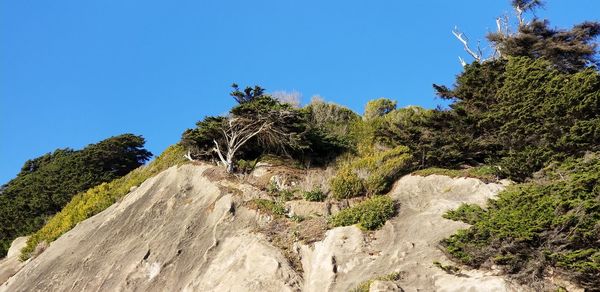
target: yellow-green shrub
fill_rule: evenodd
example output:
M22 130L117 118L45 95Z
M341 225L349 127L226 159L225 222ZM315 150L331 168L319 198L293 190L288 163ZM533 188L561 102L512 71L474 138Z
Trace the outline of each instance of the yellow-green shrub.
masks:
M374 196L352 207L345 209L330 217L329 222L332 227L343 226L347 226L359 223L359 228L370 230L377 229L385 224L386 221L393 216L395 212L395 208L393 200L388 196Z
M336 176L331 180L330 185L332 193L334 198L339 199L351 198L353 197L360 196L364 191L364 187L362 181L358 176L358 175L349 169L343 169L338 172Z
M53 217L39 230L28 239L27 244L21 251L21 259L24 260L30 257L36 246L43 241L52 242L71 229L78 223L102 211L130 192L131 187L138 186L144 181L170 167L185 162L183 146L177 145L173 145L168 148L158 157L148 165L137 168L126 175L110 182L101 184L75 196L71 200L62 210Z
M334 198L341 199L359 196L365 192L369 195L386 193L396 178L403 174L408 172L411 166L411 160L412 156L408 148L404 146L399 146L389 150L380 151L372 150L360 157L356 158L345 164L331 182L331 188Z

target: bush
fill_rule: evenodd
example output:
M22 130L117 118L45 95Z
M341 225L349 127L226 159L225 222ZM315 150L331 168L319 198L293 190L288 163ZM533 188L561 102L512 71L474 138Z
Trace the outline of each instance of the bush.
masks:
M364 117L367 121L378 117L381 117L395 110L397 105L396 101L391 100L386 98L381 98L373 100L368 102L365 108Z
M374 196L352 207L345 209L330 217L329 224L334 227L354 225L352 224L358 224L361 229L374 230L379 228L384 225L386 221L394 215L395 211L394 201L388 196Z
M337 175L331 182L331 188L334 198L338 199L342 199L360 196L365 192L369 195L382 194L388 191L395 180L401 175L408 172L411 167L411 156L407 147L400 146L386 151L373 151L361 157L352 160L341 168Z
M332 103L325 102L318 100L314 100L302 110L306 113L307 129L305 137L309 145L309 150L302 153L303 159L315 165L325 165L336 158L337 156L354 148L354 142L351 137L350 133L353 125L361 119L357 114L346 108Z
M326 198L326 196L321 190L317 189L315 190L304 192L304 199L308 201L321 202L325 200Z
M237 161L236 166L238 172L245 173L250 173L255 167L258 161L258 159L251 160L247 160L241 159Z
M285 206L280 202L276 202L271 200L265 199L254 199L250 201L249 200L249 205L268 214L273 215L280 216L284 216L286 212Z
M359 196L364 193L364 187L362 181L358 176L358 175L350 170L342 170L331 180L330 185L331 190L334 198L339 199L345 199Z
M26 247L22 250L21 259L26 260L34 250L37 245L42 242L50 243L66 232L73 228L76 224L104 210L121 198L130 192L131 187L138 186L149 178L172 166L180 164L185 162L183 146L175 145L169 147L158 157L148 165L137 168L121 178L116 179L108 183L104 183L74 196L68 204L28 239Z
M463 263L476 267L487 261L503 266L510 273L519 273L524 278L541 277L545 267L553 267L588 289L600 287L600 193L600 154L593 154L581 159L570 159L560 164L554 164L539 173L537 180L524 184L511 186L499 194L498 199L490 201L486 210L474 205L464 205L456 210L448 212L444 217L473 224L471 228L460 231L441 242L450 254Z

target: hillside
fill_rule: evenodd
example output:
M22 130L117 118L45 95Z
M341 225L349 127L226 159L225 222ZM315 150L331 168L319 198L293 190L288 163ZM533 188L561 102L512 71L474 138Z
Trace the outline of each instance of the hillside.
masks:
M438 241L466 225L441 218L444 212L465 202L482 204L505 187L499 184L486 184L476 179L452 178L436 175L425 177L409 175L399 180L389 195L401 203L397 215L376 232L365 233L355 226L337 227L318 235L309 229L320 212L337 209L322 202L311 209L296 207L306 219L293 226L280 226L282 232L295 227L296 238L287 243L273 239L273 226L282 219L253 208L248 202L261 198L270 198L269 194L256 187L256 183L283 174L276 168L261 166L246 182L226 175L221 169L206 165L188 165L172 167L147 181L106 210L82 222L50 245L44 252L29 261L22 270L2 286L1 291L51 290L56 291L81 290L206 291L337 291L353 289L365 281L389 274L395 275L392 281L379 281L376 285L398 286L407 291L443 289L447 291L463 291L467 289L494 291L506 291L515 285L492 273L465 269L456 274L447 273L435 265L437 261L448 264L448 260L437 246ZM302 264L295 266L291 259L296 256Z
M284 92L270 92L258 85L241 87L234 83L228 96L236 102L219 115L205 116L181 133L181 138L150 163L143 137L130 134L113 137L80 150L60 149L26 162L18 176L0 188L0 257L0 291L434 291L600 291L600 66L597 51L600 22L587 21L566 29L552 27L547 20L523 18L544 3L537 0L513 0L517 20L513 29L508 17L496 19L497 31L487 35L492 53L471 49L465 34L456 28L452 31L475 61L468 63L461 58L462 70L451 85L432 84L436 94L448 104L431 109L414 106L398 107L398 100L382 97L367 101L362 114L317 96L305 104Z

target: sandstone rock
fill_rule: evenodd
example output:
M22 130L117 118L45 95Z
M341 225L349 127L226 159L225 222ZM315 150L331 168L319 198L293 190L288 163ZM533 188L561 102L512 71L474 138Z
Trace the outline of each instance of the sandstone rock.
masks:
M304 217L317 216L324 216L327 212L326 203L322 202L313 202L302 200L292 200L294 201L289 201L285 203L287 209L290 215L295 215Z
M171 168L148 180L111 207L84 221L52 243L37 257L32 259L17 273L0 287L0 291L259 291L348 291L372 279L371 291L528 291L525 287L514 285L501 276L476 270L463 270L458 274L449 274L434 265L434 261L449 262L438 246L439 241L467 225L442 218L443 213L465 202L483 204L505 187L501 184L486 184L476 179L439 176L405 176L396 183L389 195L400 203L398 215L390 220L378 231L365 233L354 226L334 228L306 244L294 242L292 252L300 256L301 264L291 266L289 258L290 252L258 231L267 227L271 220L266 220L255 211L245 208L245 201L269 196L251 185L222 176L207 177L207 165L190 164ZM326 209L326 203L299 202L287 202L294 213L303 216ZM7 260L16 259L16 247L9 252L12 257L0 262L0 275L7 275ZM394 281L380 281L375 279L396 272L402 276ZM305 225L319 219L324 222L323 217L306 220Z
M292 291L300 289L301 278L289 265L279 250L271 245L259 234L253 233L255 212L238 207L243 197L220 191L219 182L212 182L201 175L208 165L185 165L180 167L173 167L146 181L121 201L89 219L82 222L54 242L41 254L32 260L1 287L0 291L210 291Z
M26 236L22 236L24 237L19 237L17 238L12 242L7 254L6 258L17 257L20 255L20 250L26 246L28 238L30 237Z
M26 246L26 244L28 237L17 237L12 243L7 253L7 255L4 259L0 260L0 284L5 282L19 271L25 263L19 260L20 252L21 249Z

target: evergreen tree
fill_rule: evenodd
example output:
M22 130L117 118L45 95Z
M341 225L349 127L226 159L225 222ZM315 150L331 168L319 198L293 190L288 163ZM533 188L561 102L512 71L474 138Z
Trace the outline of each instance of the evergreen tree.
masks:
M53 152L25 162L19 174L13 179L3 186L0 195L0 256L4 256L13 239L19 236L26 235L39 229L49 217L62 209L74 195L96 185L124 175L141 165L150 158L152 154L143 148L145 142L144 138L130 134L125 134L118 136L112 137L78 151L70 149L59 149Z

